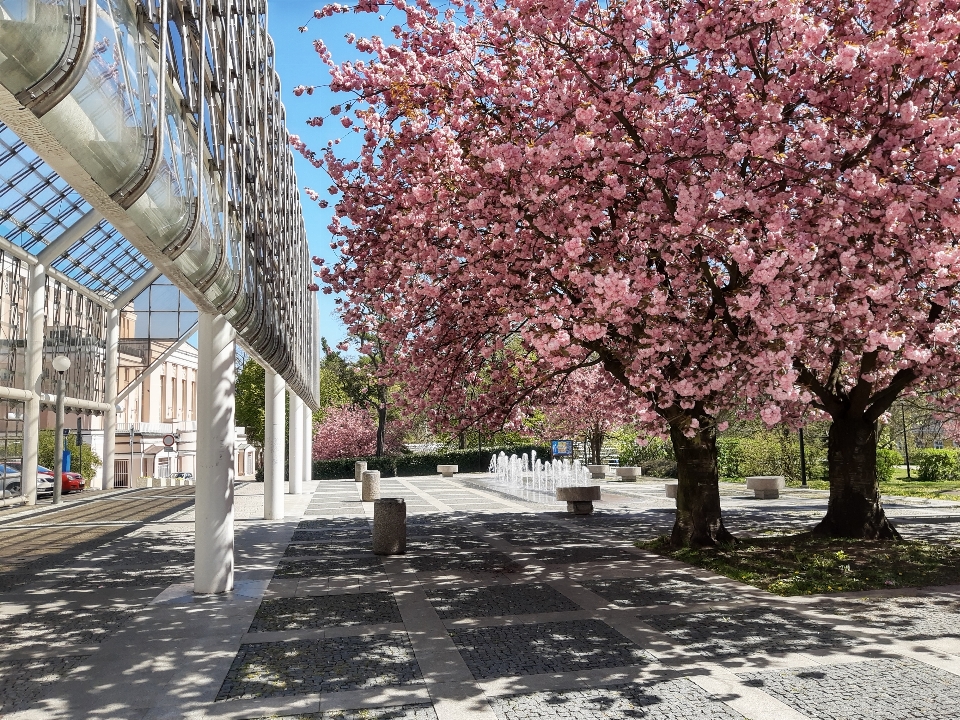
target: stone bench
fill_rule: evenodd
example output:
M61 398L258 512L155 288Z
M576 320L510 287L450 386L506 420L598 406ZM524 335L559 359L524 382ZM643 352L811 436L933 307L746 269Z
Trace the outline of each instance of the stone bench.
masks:
M778 499L781 490L785 488L785 480L783 476L753 476L745 478L747 489L754 489L755 498L760 499Z
M567 501L567 511L578 515L587 515L593 513L593 501L599 501L601 498L600 486L571 486L569 487L556 487L556 499L559 501Z
M665 483L665 494L667 498L672 498L676 499L678 490L678 481L669 481Z
M586 467L591 474L592 479L597 480L603 480L609 472L611 466L607 465L587 465Z
M456 473L458 472L458 465L437 465L437 472L441 474L444 477L450 478Z
M624 481L635 481L643 474L640 467L629 467L618 467L616 470L616 475Z

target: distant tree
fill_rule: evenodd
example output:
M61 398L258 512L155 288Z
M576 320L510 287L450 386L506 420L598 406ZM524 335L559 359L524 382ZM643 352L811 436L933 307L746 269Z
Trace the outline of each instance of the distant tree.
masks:
M86 481L92 479L97 468L101 467L102 463L100 458L89 445L84 445L81 450L77 446L75 433L71 433L65 438L64 449L71 452L71 471L80 473ZM55 451L55 432L51 430L41 430L38 439L39 451L38 464L52 470L54 465Z
M378 437L378 427L369 410L353 405L349 406L328 408L323 419L316 426L314 435L312 455L315 460L338 458L365 457L373 455L379 450L383 452L398 452L403 448L402 427L398 424L393 424L384 438Z
M251 358L247 358L238 370L236 384L236 398L235 421L237 425L245 427L247 440L257 449L258 465L260 464L264 443L265 411L265 371L258 363Z

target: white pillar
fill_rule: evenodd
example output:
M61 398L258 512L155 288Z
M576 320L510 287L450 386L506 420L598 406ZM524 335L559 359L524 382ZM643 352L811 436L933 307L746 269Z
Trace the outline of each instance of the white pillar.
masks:
M265 368L264 489L264 520L282 520L284 516L284 502L283 498L285 447L285 384L281 376L269 368Z
M121 309L115 307L108 311L107 321L106 356L105 395L104 401L109 407L104 416L104 437L100 488L107 489L114 487L115 476L115 454L117 423L117 411L119 348L120 320ZM128 472L128 478L133 478L131 467ZM134 487L134 483L130 481L129 486Z
M44 265L38 263L30 268L28 296L25 371L25 390L33 391L33 398L25 401L21 477L22 493L26 498L27 504L34 505L36 501L41 384L43 368L43 354L45 323L46 278Z
M303 454L302 450L303 438L303 402L295 393L289 391L289 447L288 452L289 474L289 482L288 493L293 494L300 494L302 490L303 468Z
M194 593L218 593L232 590L234 577L234 536L233 513L234 504L235 402L235 336L233 330L224 317L200 312L199 317L198 387L195 528L195 566Z
M311 409L305 402L303 405L304 423L303 421L304 437L303 458L304 456L303 478L305 483L312 481L312 452L313 430L313 418Z

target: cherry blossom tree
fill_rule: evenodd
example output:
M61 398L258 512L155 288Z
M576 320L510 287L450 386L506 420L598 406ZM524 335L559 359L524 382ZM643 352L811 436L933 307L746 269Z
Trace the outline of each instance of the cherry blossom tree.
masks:
M327 409L323 420L315 425L313 438L312 455L314 460L374 456L378 447L378 425L369 410L355 406L340 406ZM402 431L394 425L389 425L384 442L384 450L388 453L401 451L402 446Z
M603 442L610 431L628 424L647 421L650 413L646 403L638 402L637 397L597 364L574 371L559 384L546 402L535 407L542 415L540 431L546 436L557 437L566 436L586 439L590 448L590 463L599 464Z
M518 388L535 388L598 358L605 370L660 415L674 444L679 478L674 544L708 544L730 540L720 515L716 460L717 416L743 406L771 425L813 409L832 418L830 453L831 500L821 531L844 535L890 537L876 485L874 423L902 390L933 375L956 372L956 290L960 269L958 194L957 2L641 1L512 0L438 7L396 1L406 26L395 28L396 46L374 38L353 40L372 61L335 65L321 42L316 49L331 70L331 89L351 94L351 102L330 111L363 139L358 159L338 159L330 147L320 159L295 135L290 142L333 177L332 194L342 193L332 226L343 261L317 271L329 290L342 292L346 323L362 323L362 307L375 308L392 368L424 402L441 398L456 376L474 372L517 337L527 362L512 364L503 379Z

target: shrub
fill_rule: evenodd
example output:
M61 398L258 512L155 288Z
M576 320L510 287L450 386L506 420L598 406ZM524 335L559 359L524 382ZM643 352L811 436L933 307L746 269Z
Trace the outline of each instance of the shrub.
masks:
M876 470L878 482L891 482L894 478L895 467L904 462L903 456L896 450L891 448L877 448Z
M535 450L539 458L546 459L550 457L550 445L533 445L500 446L485 448L479 455L475 449L459 450L451 450L429 453L384 456L380 458L370 457L339 458L324 460L314 460L313 465L313 479L340 479L354 477L354 461L367 461L369 470L379 470L384 477L427 475L436 474L438 464L457 464L460 472L486 472L489 468L491 456L502 451L508 455L515 454L519 456Z
M662 478L677 478L677 464L676 460L665 458L648 461L640 465L644 475Z
M951 482L960 481L960 459L956 450L931 450L921 450L917 455L919 467L918 480L928 482Z

